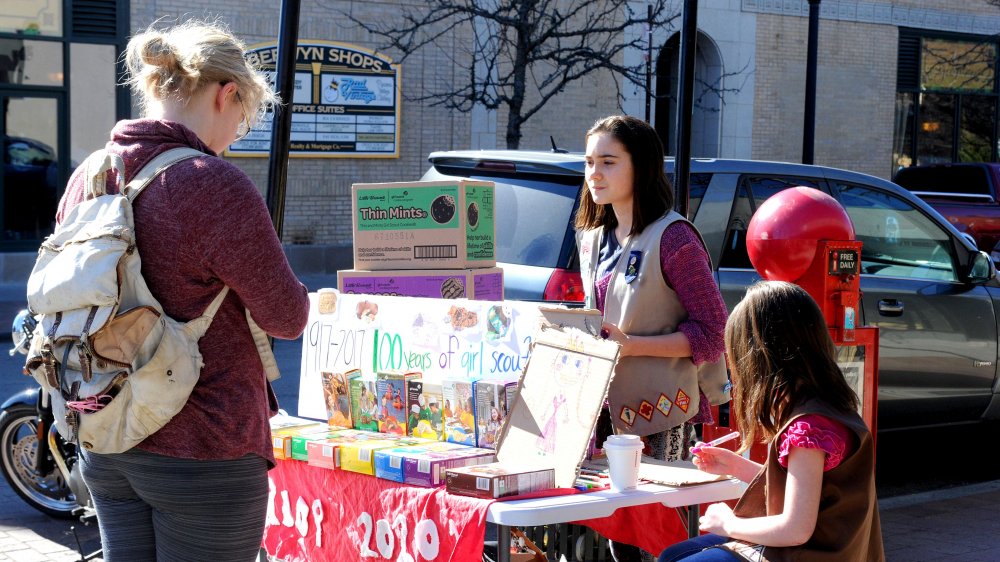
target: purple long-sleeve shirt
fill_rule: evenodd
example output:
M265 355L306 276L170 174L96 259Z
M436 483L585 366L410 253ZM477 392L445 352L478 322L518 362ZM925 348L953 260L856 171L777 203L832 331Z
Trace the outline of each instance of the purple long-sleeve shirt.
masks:
M199 459L232 459L255 453L274 463L268 421L274 411L269 404L269 387L245 318L245 307L264 331L277 338L292 339L300 335L307 321L309 302L306 288L298 281L287 261L264 202L251 180L238 168L215 155L191 130L178 123L145 119L119 122L113 130L107 148L123 157L127 182L153 157L173 147L192 147L206 155L177 163L153 180L134 203L135 228L143 275L153 295L159 300L168 315L181 322L199 317L225 284L231 289L199 345L205 363L200 378L185 407L173 420L138 445L143 450L176 457ZM83 198L83 180L79 169L72 177L56 213L58 222Z

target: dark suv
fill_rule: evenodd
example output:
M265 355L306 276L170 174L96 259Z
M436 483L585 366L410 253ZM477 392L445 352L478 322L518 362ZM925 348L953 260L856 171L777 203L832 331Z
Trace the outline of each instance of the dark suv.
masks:
M803 185L821 190L839 201L851 217L858 239L862 241L861 276L862 301L859 324L880 327L879 368L879 431L1000 418L1000 398L997 387L998 332L997 311L1000 307L1000 284L989 256L979 251L934 209L895 184L872 176L831 168L774 162L707 159L692 161L689 215L705 239L725 301L731 309L759 276L752 268L746 250L746 228L756 208L770 196L788 187ZM498 263L504 268L507 299L579 300L581 293L572 224L578 194L583 181L583 155L520 151L450 151L432 153L426 178L467 177L496 181ZM666 170L672 174L673 160L665 161Z

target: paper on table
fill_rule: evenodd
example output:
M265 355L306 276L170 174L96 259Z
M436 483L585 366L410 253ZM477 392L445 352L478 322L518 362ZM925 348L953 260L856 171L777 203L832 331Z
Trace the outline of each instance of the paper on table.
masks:
M713 475L698 470L691 461L677 461L667 462L643 457L639 470L639 480L646 480L654 483L677 487L691 485L702 484L726 479L726 476Z

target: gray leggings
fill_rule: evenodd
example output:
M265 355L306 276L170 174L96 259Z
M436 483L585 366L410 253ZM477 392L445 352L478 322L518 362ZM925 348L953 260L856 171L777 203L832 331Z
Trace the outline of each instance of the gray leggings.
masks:
M267 461L253 454L236 460L204 461L169 457L133 449L123 454L83 454L82 472L96 506L105 562L198 562L252 562L258 554L263 535L268 494Z

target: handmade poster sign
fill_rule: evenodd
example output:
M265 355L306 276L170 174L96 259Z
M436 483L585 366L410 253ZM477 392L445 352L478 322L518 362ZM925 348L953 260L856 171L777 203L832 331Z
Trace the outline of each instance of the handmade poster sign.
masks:
M529 361L520 380L520 389L508 415L508 421L501 436L497 452L498 461L521 465L547 465L555 468L555 483L557 487L572 487L577 475L577 470L584 458L609 386L620 349L619 343L599 338L573 327L558 329L549 325L536 331Z
M363 377L374 380L376 373L384 371L420 372L425 383L440 384L446 380L504 379L518 377L527 363L528 351L540 318L538 304L512 301L471 301L463 299L440 299L347 294L331 289L310 294L310 317L304 333L300 378L298 416L327 420L329 411L323 397L332 394L323 388L323 372L328 380L339 380L338 375L359 368Z

